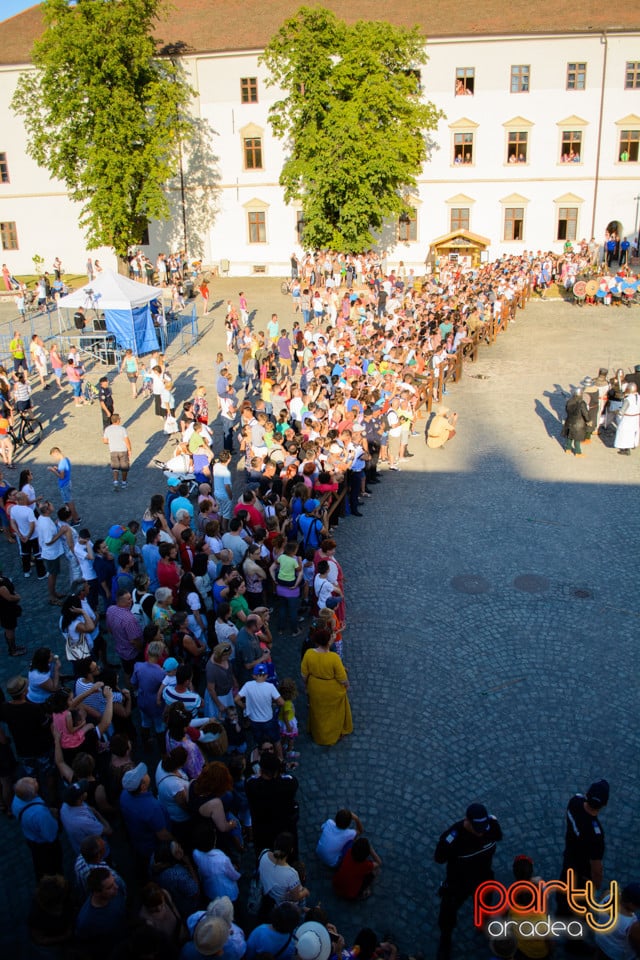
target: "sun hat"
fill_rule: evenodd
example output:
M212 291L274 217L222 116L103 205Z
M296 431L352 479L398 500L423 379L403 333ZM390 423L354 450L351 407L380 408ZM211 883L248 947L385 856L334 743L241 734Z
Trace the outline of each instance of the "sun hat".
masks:
M296 943L296 955L302 960L328 960L331 953L331 939L328 930L321 923L314 921L307 921L299 926L294 935Z
M193 942L199 953L205 956L213 956L221 951L229 938L230 928L227 922L223 919L219 917L210 917L205 915L195 928L193 938Z

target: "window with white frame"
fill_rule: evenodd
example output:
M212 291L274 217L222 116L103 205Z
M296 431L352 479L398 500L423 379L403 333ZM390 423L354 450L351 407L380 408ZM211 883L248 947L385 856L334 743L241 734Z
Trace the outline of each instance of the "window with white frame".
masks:
M524 234L524 207L504 207L504 233L503 237L504 241L522 241Z
M578 207L568 206L560 206L558 209L556 240L566 240L575 241L577 238Z
M569 62L567 65L566 90L586 90L586 78L587 66L586 62Z

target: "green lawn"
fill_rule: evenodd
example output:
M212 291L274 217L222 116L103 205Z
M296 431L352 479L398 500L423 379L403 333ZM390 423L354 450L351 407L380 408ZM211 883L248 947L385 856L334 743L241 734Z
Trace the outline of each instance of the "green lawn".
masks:
M78 275L74 274L63 274L63 281L70 287L74 289L85 284L87 282L87 278L86 274L82 274ZM14 275L18 281L23 282L29 287L34 285L41 275L36 274L20 275ZM53 277L53 271L50 271L50 276Z

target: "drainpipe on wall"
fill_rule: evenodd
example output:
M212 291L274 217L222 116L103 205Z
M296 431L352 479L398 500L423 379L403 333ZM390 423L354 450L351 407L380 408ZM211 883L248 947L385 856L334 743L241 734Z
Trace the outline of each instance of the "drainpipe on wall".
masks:
M608 39L605 31L602 33L601 42L604 46L604 52L602 70L600 103L598 123L597 144L596 163L594 185L592 213L591 232L590 236L595 238L595 230L596 212L600 172L600 165L604 103L607 61L608 47Z

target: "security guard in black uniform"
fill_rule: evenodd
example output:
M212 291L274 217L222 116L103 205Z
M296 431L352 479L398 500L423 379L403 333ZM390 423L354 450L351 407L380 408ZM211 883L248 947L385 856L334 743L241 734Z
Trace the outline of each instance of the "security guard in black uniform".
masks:
M472 896L479 885L485 881L493 879L492 861L498 841L502 840L502 830L496 818L489 815L485 806L479 803L473 803L467 809L465 819L455 823L440 836L433 859L438 863L447 863L446 878L440 888L441 903L438 923L441 933L437 960L450 960L452 932L456 924L458 910L465 900Z

